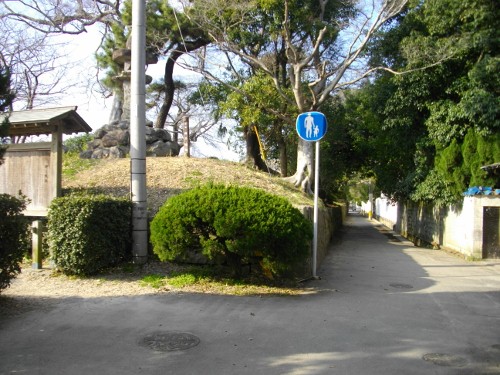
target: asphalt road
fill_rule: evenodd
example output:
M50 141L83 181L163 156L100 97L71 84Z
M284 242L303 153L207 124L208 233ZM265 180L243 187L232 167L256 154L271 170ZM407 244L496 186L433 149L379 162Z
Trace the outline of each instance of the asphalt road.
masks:
M312 290L307 295L288 297L244 297L192 294L172 294L90 299L72 298L61 299L48 310L27 312L11 317L0 317L0 374L121 374L311 374L369 375L454 374L500 374L500 261L468 262L443 251L418 248L375 222L351 214L318 272L321 279L304 282Z

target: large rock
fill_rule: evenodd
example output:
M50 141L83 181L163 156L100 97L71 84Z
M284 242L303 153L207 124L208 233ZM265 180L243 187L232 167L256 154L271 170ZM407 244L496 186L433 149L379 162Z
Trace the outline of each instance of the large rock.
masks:
M113 132L111 132L106 134L105 134L101 140L102 142L102 146L108 148L119 145L118 144L118 140L116 136Z
M163 129L155 129L155 134L158 139L164 141L164 142L168 142L172 141L172 138L170 134L167 130Z
M147 144L151 144L155 143L159 139L157 136L154 128L146 127L145 131L146 141Z
M129 147L121 146L115 146L110 148L109 158L125 158L129 152Z
M156 156L160 157L169 156L179 156L180 148L178 144L174 142L164 142L159 140L147 147L147 154L150 156Z
M88 150L92 150L103 147L101 139L95 138L92 141L88 142L87 147Z
M112 147L116 146L121 145L125 146L130 144L130 134L128 130L114 130L105 134L102 138L102 146L105 147Z
M103 138L107 133L107 131L103 128L99 128L94 134L94 139L98 139L99 140Z
M93 159L100 159L109 158L110 153L110 149L108 148L100 148L93 150L91 157Z
M124 158L130 153L130 126L129 121L122 121L114 121L102 127L94 132L94 140L88 143L88 150L80 154L80 158ZM145 135L147 155L160 157L169 156L179 156L181 146L172 140L171 134L167 130L154 128L152 122L148 120L145 130Z

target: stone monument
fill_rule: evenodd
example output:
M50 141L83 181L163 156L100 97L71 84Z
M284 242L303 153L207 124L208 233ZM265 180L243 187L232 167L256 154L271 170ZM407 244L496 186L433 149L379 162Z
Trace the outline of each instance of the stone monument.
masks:
M122 88L121 93L116 93L110 115L108 124L98 129L94 134L94 140L88 143L88 149L79 155L83 158L124 158L129 154L130 148L130 106L131 84L131 51L129 42L131 38L127 39L127 48L118 49L113 52L113 60L122 68L120 74L113 78L120 83ZM168 130L153 128L153 122L146 122L146 150L147 156L175 156L179 155L181 146L173 140ZM156 64L158 61L156 56L150 53L146 53L146 64ZM146 75L146 84L151 83L152 77Z

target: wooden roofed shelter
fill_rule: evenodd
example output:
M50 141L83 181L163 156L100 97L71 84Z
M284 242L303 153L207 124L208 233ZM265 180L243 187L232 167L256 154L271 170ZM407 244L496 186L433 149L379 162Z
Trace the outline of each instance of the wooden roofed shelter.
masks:
M49 142L17 143L9 144L4 158L6 162L0 168L0 193L5 193L17 196L20 191L31 200L24 215L29 216L46 216L48 207L52 199L61 195L62 145L63 134L69 134L92 131L91 127L77 114L77 106L39 109L11 112L8 116L10 127L8 135L16 137L38 135L51 135L53 139ZM5 114L0 114L0 122L4 120Z
M9 144L4 156L4 163L0 168L0 193L4 193L17 196L20 192L30 200L24 215L40 219L46 216L51 200L61 195L62 149L63 135L92 131L92 129L76 111L77 106L64 106L66 107L49 108L18 111L14 111L8 114L0 114L0 124L7 115L10 125L8 136L13 137L18 137L38 135L51 135L51 142L15 143ZM34 254L36 246L41 246L41 237L33 236ZM36 221L41 227L41 220Z

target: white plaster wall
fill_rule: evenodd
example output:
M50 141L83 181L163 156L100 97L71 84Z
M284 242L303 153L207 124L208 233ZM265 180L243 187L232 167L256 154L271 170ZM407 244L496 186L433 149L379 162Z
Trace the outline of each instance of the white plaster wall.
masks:
M474 228L475 215L474 210L474 202L475 198L471 197L465 197L464 199L462 208L460 209L449 206L446 217L443 218L443 236L439 245L459 252L468 256L473 256Z
M368 202L363 202L362 201L361 206L357 206L360 207L360 211L363 213L368 213L370 210L370 203Z
M396 224L398 217L398 203L393 203L384 196L381 196L375 200L375 213L379 216L387 221L392 223L393 225Z
M461 207L455 207L451 206L440 215L438 210L434 210L434 228L434 233L432 240L436 242L441 246L447 248L457 251L467 256L478 258L483 258L483 215L484 207L500 207L500 196L474 196L472 197L464 197L463 203ZM412 219L408 217L398 218L398 204L393 205L383 196L375 200L375 214L377 219L385 225L390 227L396 223L406 223ZM428 227L424 221L412 226L415 227ZM369 203L364 203L361 208L367 212L369 209ZM418 218L419 221L426 220L433 220L430 216ZM418 236L418 233L406 233L409 235ZM405 228L410 227L407 225L401 225ZM407 210L402 210L402 212L407 212Z

